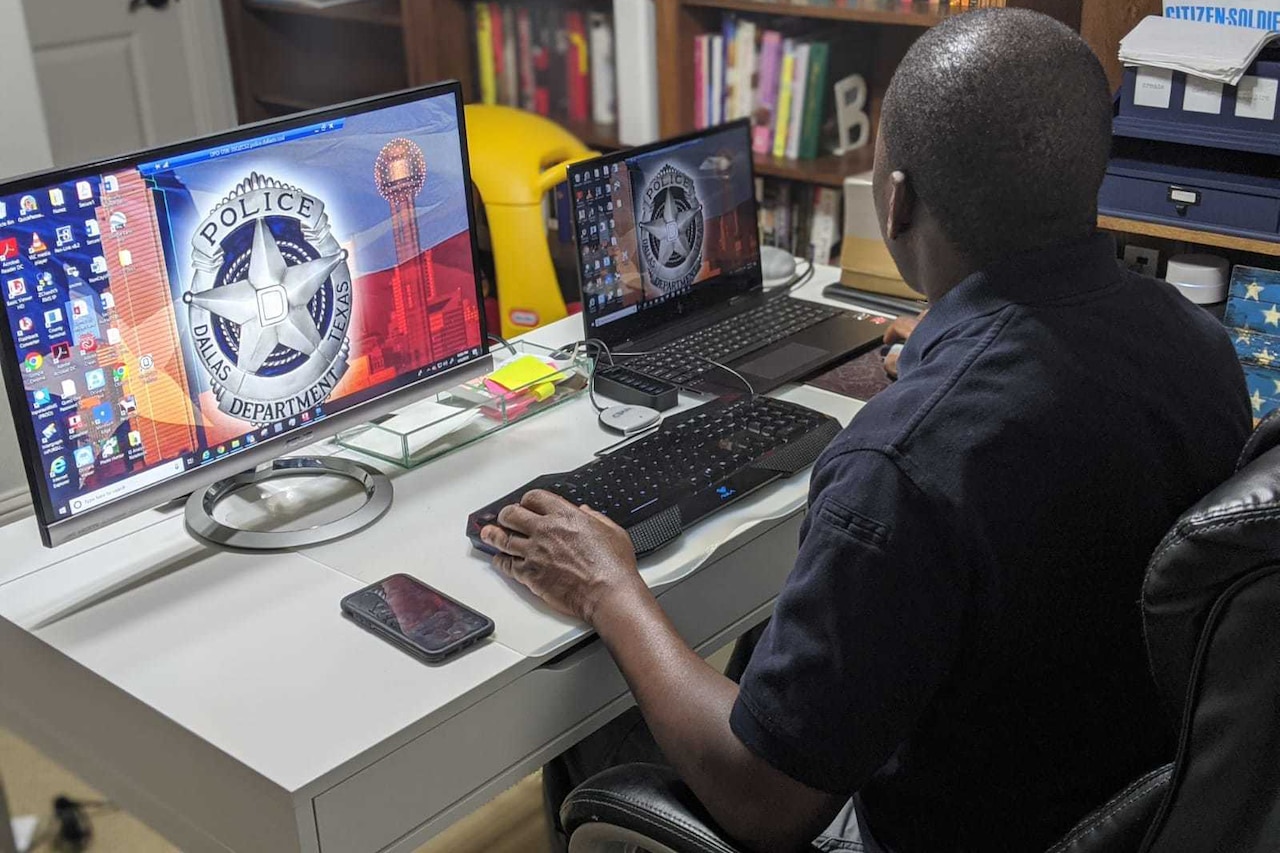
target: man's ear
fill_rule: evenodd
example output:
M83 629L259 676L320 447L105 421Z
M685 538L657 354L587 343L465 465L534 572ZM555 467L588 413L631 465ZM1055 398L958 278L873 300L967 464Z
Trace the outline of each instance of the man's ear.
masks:
M886 208L887 221L885 225L885 233L889 240L895 240L910 230L914 217L916 199L906 172L898 170L891 173L888 180L888 202Z

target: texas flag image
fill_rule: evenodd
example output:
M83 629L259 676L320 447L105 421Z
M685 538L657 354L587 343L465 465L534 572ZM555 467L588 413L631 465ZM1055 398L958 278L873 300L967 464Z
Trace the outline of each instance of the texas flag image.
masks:
M19 253L18 241L14 236L8 238L0 239L0 262L8 261L17 257Z

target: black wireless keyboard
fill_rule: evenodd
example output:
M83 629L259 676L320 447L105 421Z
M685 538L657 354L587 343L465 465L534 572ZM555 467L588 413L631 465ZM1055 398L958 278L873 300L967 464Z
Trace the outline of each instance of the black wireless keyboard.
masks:
M839 314L840 309L805 300L784 297L771 299L760 306L733 316L662 345L662 351L626 359L626 366L634 370L678 385L695 382L715 367L708 362L727 364Z
M528 490L545 489L580 505L585 504L601 512L627 530L638 555L648 554L677 538L689 526L768 483L808 468L842 427L834 418L799 405L764 397L722 398L666 419L657 431L575 470L538 477L468 517L467 534L476 548L493 553L479 538L481 527L495 522L500 508L518 502Z

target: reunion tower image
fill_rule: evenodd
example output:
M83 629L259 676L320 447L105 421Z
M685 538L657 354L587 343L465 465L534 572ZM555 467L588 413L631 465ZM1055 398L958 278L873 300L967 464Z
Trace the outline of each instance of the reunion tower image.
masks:
M426 183L427 167L421 147L407 139L397 137L382 148L373 168L377 191L389 203L397 263L394 280L395 316L392 330L394 338L403 344L409 357L418 365L431 364L437 357L436 331L432 326L433 316L451 300L437 298L430 259L422 256L415 201Z

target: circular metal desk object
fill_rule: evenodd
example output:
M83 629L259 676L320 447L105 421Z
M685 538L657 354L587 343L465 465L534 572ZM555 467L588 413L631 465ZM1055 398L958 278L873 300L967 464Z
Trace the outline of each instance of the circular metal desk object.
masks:
M242 473L215 483L204 490L192 493L186 502L184 516L187 527L197 536L215 544L247 550L274 550L289 549L331 541L353 533L377 521L390 507L393 495L393 485L384 474L367 465L348 460L311 457L291 457L273 461L269 467ZM215 519L213 512L218 503L236 490L277 478L293 476L340 476L354 480L363 487L367 500L360 508L341 518L306 528L278 531L255 531L228 526Z

